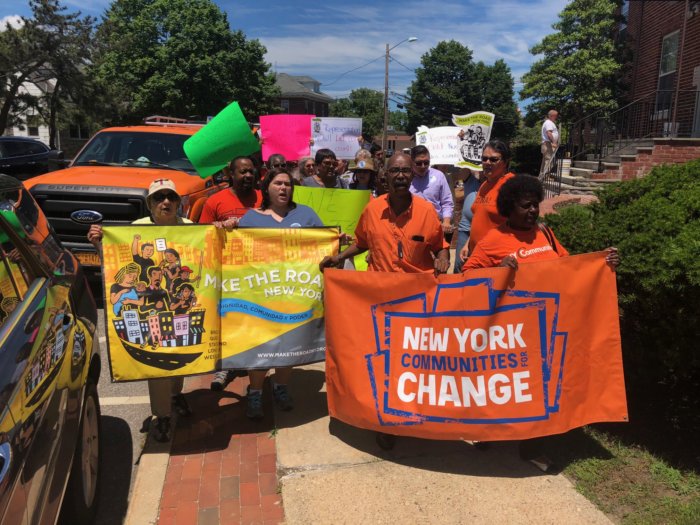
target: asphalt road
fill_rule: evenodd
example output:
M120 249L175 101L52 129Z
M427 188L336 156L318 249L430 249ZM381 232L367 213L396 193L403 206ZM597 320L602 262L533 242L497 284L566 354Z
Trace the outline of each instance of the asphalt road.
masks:
M100 497L96 525L121 525L127 512L129 498L146 435L140 432L143 422L150 414L147 383L143 381L123 383L112 383L105 337L104 311L100 308L98 322L98 333L102 366L98 390L101 406L101 422L102 456L100 480Z

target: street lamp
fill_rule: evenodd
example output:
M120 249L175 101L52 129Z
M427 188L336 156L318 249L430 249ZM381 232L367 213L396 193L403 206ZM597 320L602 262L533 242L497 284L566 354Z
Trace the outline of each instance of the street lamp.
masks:
M417 37L409 37L390 47L388 43L386 44L385 61L385 78L384 101L384 116L382 142L382 149L386 154L388 119L388 105L389 83L389 65L390 51L393 49L406 42L414 42L418 40Z

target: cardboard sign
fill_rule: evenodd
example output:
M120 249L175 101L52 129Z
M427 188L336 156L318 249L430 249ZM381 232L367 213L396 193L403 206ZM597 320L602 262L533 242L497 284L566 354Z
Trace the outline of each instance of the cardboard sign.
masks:
M239 106L238 102L232 102L183 144L184 152L202 179L208 177L223 169L234 157L249 155L259 150L260 146Z
M261 131L263 141L262 148L263 160L267 161L272 154L281 154L288 160L296 160L309 155L311 134L310 133L310 122L314 115L295 115L268 115L260 117Z
M311 133L313 141L311 152L312 156L319 150L325 148L332 150L338 159L354 159L355 153L361 148L358 139L362 132L362 118L348 118L324 117L322 118L314 118L311 122Z

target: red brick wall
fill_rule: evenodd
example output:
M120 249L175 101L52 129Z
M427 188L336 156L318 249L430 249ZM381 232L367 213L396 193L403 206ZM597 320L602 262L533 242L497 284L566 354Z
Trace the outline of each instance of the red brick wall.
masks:
M655 139L653 148L642 148L640 152L634 157L630 156L621 158L620 170L614 170L616 175L623 180L627 180L639 178L645 175L655 166L665 164L681 164L696 159L700 158L700 139Z
M693 85L694 69L700 66L700 13L688 18L685 0L645 0L630 2L628 20L627 36L633 58L632 65L625 78L629 86L629 103L657 90L663 37L677 30L680 31L676 79L677 85L672 87L679 90L675 120L679 125L678 136L691 136L694 111L700 111L696 106L696 97L693 91L697 91L700 87Z

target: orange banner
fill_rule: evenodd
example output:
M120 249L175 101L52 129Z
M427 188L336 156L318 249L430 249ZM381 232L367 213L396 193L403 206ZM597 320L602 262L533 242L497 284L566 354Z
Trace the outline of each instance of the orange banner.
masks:
M559 433L594 422L628 420L622 362L615 274L604 262L605 253L601 252L520 265L517 273L505 268L483 269L436 279L431 275L325 270L327 359L326 364L329 415L352 425L393 434L436 439L497 440L522 439Z

